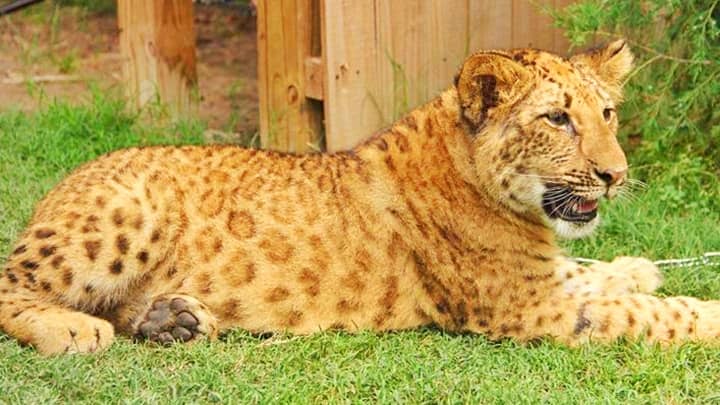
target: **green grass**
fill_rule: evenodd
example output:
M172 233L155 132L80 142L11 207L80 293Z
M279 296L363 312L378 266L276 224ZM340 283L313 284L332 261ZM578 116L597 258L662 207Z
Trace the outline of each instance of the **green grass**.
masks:
M119 403L375 402L446 403L675 403L720 401L720 351L692 343L667 349L631 342L571 349L548 342L523 347L508 341L493 344L481 336L449 334L432 329L385 334L364 333L357 335L330 332L308 337L259 338L237 330L216 342L159 348L119 338L109 350L98 355L43 358L0 333L0 403ZM193 124L153 128L122 112L122 105L99 96L82 106L52 103L39 113L0 112L0 257L8 253L11 243L29 218L34 203L65 174L84 161L111 150L131 145L165 143L199 143L201 128ZM711 172L702 161L685 158L638 169L650 186L634 202L604 204L605 222L597 236L567 245L575 255L608 259L621 254L645 255L656 258L696 255L720 247L717 189L704 176ZM720 268L668 269L662 294L691 294L706 298L720 298Z

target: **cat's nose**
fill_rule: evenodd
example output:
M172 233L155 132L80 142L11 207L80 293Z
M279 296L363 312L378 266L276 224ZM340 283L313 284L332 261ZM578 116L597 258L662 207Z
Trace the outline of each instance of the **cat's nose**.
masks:
M601 170L595 169L595 174L609 186L615 185L622 181L625 177L627 173L627 167L623 167L619 168L605 169Z

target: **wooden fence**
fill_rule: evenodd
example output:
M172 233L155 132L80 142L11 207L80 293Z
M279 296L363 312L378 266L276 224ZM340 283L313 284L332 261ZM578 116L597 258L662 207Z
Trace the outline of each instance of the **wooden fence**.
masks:
M126 96L131 106L140 109L149 103L156 102L167 110L167 115L173 118L186 118L194 113L196 106L193 95L197 80L196 69L195 37L192 0L118 0L117 5L120 46L123 57L123 74Z
M292 151L327 148L330 152L349 148L414 107L428 100L449 85L462 60L476 50L515 47L535 47L565 53L568 45L559 31L552 27L551 19L538 9L543 6L563 7L572 0L261 0L258 4L258 49L261 139L264 147Z

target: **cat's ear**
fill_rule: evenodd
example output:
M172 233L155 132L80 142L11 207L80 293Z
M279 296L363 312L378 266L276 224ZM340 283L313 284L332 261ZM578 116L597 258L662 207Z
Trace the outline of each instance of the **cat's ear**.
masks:
M533 73L507 55L497 52L482 52L473 55L465 61L455 79L455 84L458 94L463 116L473 129L477 129L485 120L508 109L518 100L525 95L532 82Z
M634 57L626 42L621 39L610 43L604 46L574 56L570 59L572 63L594 74L602 83L613 99L617 102L621 101L622 97L622 84L623 80L633 68Z

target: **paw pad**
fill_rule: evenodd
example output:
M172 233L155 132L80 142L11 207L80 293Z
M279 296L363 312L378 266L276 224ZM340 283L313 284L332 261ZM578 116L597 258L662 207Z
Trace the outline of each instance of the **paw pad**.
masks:
M152 306L148 311L139 326L137 337L146 339L166 345L176 342L187 342L203 334L198 328L200 323L197 317L193 314L189 304L185 299L176 297L171 299L167 298L162 298L154 302Z

